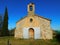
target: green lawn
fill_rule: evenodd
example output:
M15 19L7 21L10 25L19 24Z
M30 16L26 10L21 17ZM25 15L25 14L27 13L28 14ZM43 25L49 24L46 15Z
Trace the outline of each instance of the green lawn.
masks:
M36 40L30 39L32 40L28 39L30 40L20 39L16 39L13 37L0 37L0 45L7 45L8 41L9 38L9 43L10 41L11 45L59 45L59 43L53 40Z

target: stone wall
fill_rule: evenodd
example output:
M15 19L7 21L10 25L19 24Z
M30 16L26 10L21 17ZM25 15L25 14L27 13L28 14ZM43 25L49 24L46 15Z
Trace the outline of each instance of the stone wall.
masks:
M52 31L50 27L50 21L47 20L39 17L37 16L27 16L27 17L20 21L16 24L15 37L19 38L23 38L23 30L24 28L28 28L29 26L29 28L38 27L40 28L40 33L41 31L40 35L40 39L52 39L53 35L52 37ZM31 23L30 20L32 17L33 21ZM37 33L38 33L38 32L37 31Z

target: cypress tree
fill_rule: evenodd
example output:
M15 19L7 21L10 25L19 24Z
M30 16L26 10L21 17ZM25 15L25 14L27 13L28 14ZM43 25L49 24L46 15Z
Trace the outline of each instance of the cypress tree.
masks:
M5 12L4 17L2 29L2 36L8 36L9 35L8 26L8 13L7 8L5 8Z

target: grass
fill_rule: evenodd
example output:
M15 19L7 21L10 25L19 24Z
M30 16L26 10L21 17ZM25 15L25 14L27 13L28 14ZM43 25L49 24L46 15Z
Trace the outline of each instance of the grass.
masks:
M59 45L59 43L55 40L36 40L30 39L32 40L28 39L30 40L20 39L16 39L13 37L0 37L0 45L7 45L8 44L8 40L9 38L9 43L12 45Z

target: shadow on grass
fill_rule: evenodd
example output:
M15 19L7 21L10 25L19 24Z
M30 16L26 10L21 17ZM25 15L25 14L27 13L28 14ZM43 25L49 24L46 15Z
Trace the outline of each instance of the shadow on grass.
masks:
M11 44L12 45L60 45L56 40L57 39L49 40L44 40L40 39L40 40L28 39L22 39L24 38L20 39L16 39L13 37L1 37L0 40L0 45L7 45L7 40L9 44L10 42ZM9 42L8 40L9 38Z

